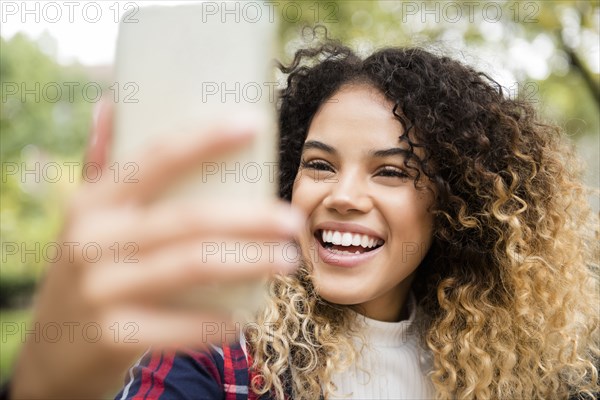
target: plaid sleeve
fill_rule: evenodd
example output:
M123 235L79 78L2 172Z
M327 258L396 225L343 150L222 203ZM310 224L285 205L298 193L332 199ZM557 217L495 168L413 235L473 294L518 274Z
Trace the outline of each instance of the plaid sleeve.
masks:
M118 394L115 399L122 400L128 399L143 400L187 399L220 400L225 398L222 379L223 371L223 359L215 351L183 349L177 352L173 351L147 351L133 367L129 370L124 387Z

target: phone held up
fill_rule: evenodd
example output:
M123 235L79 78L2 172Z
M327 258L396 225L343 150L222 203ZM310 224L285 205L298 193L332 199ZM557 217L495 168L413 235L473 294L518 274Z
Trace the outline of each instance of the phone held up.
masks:
M159 201L178 200L215 200L224 199L248 202L274 199L277 191L276 173L277 143L275 100L272 95L274 80L274 65L277 28L275 22L269 20L267 7L256 2L257 13L262 13L261 19L237 19L206 18L204 5L200 4L142 7L137 12L134 20L125 16L120 24L117 46L115 74L120 87L129 87L128 96L118 99L115 109L113 146L111 150L111 160L122 165L128 162L127 158L158 138L172 136L174 141L179 134L197 135L232 118L241 116L258 121L260 128L254 141L248 147L225 156L201 162L198 169L174 184ZM203 285L168 302L172 306L224 311L234 314L234 320L244 320L264 302L265 279L248 283ZM235 248L235 244L215 243L221 245Z

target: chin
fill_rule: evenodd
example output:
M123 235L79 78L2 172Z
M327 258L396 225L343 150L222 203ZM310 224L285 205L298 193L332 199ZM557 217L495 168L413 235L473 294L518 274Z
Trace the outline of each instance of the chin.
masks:
M321 298L331 303L342 305L350 305L359 304L368 301L368 296L365 296L365 291L352 282L346 282L338 277L321 279L319 279L318 272L314 278L314 283L315 289Z
M357 298L355 293L326 292L323 292L317 289L317 293L325 300L331 303L341 305L351 305L360 304L366 301L358 298Z

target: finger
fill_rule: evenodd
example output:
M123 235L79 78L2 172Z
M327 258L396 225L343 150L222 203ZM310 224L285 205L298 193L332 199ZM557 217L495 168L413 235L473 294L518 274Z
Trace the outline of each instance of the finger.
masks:
M154 302L158 299L179 295L186 290L194 290L203 285L210 287L215 284L230 284L234 286L244 282L256 282L277 272L290 273L295 270L300 260L298 250L292 242L266 242L262 243L225 240L215 240L210 242L192 242L169 247L156 254L140 257L139 262L131 265L99 265L89 269L85 275L83 285L83 293L89 303L95 305L132 301L139 302Z
M86 158L85 156L86 163L94 163L103 169L106 165L108 152L112 136L112 124L114 112L113 104L103 98L97 105L96 109L94 111L94 120L87 151Z
M111 190L105 190L104 194L109 202L118 203L126 202L145 203L152 200L183 175L190 172L194 166L199 167L204 160L228 153L247 145L256 133L257 128L256 123L249 122L245 124L237 123L205 130L194 135L177 135L169 138L156 141L132 159L137 169L134 179L122 180L115 185L107 185ZM110 178L104 181L110 183Z
M127 210L111 215L100 214L88 218L86 231L80 231L77 235L78 241L99 243L103 248L116 244L135 243L141 252L159 245L164 245L174 241L193 239L199 240L207 236L225 236L230 235L257 240L279 239L297 235L302 229L305 223L304 214L283 201L276 201L265 204L243 204L238 201L227 204L186 204L162 203L139 211Z
M197 349L206 348L211 344L220 344L237 339L242 328L241 323L235 323L225 314L194 310L180 310L153 308L143 308L132 306L122 306L106 313L100 326L104 327L112 334L103 336L109 346L136 348L147 348L151 346L155 348L182 347L189 346Z

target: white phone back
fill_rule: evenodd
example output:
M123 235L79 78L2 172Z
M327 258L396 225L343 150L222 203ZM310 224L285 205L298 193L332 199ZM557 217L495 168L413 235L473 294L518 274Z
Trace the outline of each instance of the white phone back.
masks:
M236 199L261 200L274 197L277 190L276 173L277 151L276 119L274 99L274 60L276 24L268 19L268 10L260 3L254 3L263 15L254 22L246 18L240 18L238 23L232 15L224 15L225 23L216 15L207 16L205 8L200 4L141 8L135 17L138 21L133 23L121 21L116 56L116 81L121 92L117 100L112 155L113 161L130 161L125 159L158 137L171 135L175 141L177 134L197 134L215 124L241 114L255 114L264 127L250 148L222 158L203 161L197 172L173 190L188 197L203 196L218 196Z

